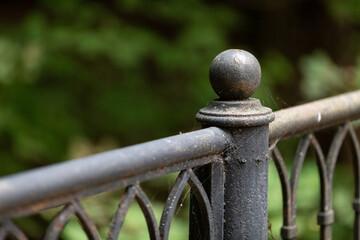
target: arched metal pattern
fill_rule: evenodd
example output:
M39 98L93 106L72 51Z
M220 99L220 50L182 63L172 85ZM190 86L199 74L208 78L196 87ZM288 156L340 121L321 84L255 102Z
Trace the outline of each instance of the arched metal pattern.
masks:
M184 189L185 188L190 177L188 171L182 171L177 178L172 188L165 204L165 205L160 222L160 231L162 239L168 239L170 228L171 222L178 202Z
M194 194L196 199L199 204L200 209L202 216L205 221L203 222L208 224L207 229L208 229L207 236L204 236L204 239L213 239L213 222L212 211L208 197L201 183L197 177L191 169L187 169L180 172L180 173L175 182L167 199L163 212L160 223L160 232L162 240L167 240L169 236L170 227L174 214L177 205L183 191L187 183L191 186L192 193Z
M325 240L332 239L332 225L334 221L334 212L332 208L332 192L334 172L335 167L341 147L348 132L349 133L352 145L353 155L353 164L355 180L355 198L353 202L353 207L355 212L354 229L354 236L356 240L360 239L360 152L359 143L354 130L351 124L349 122L339 127L331 143L330 149L326 158L326 160L322 150L315 136L311 133L301 138L294 160L290 178L288 175L286 166L279 150L275 145L271 150L272 156L280 179L283 196L283 226L281 230L281 237L284 239L296 239L297 235L296 216L296 204L297 186L299 177L304 160L309 147L311 146L315 154L320 183L320 209L318 215L318 223L320 226L320 239Z
M0 221L0 240L4 240L8 238L15 240L28 240L28 239L22 231L10 220L2 220L4 221Z
M140 187L139 185L132 185L127 188L119 204L115 214L111 223L110 229L108 235L108 240L113 240L118 239L120 231L124 221L127 212L130 206L134 199L137 201L145 217L147 224L151 240L160 240L160 233L158 227L156 218L152 209L151 204L149 200L146 195Z
M160 227L158 227L156 219L152 209L151 204L146 195L142 190L139 185L132 185L127 188L120 202L112 221L108 236L108 240L113 240L118 239L120 231L129 208L133 201L136 200L140 206L146 219L151 240L166 240L169 236L170 227L177 205L184 190L187 184L189 184L192 192L195 196L199 204L202 215L209 230L205 239L213 239L212 234L213 236L212 224L213 220L212 215L212 211L208 197L200 181L191 169L187 169L180 172L170 192L164 207L160 223Z
M134 200L138 203L143 213L146 220L150 237L151 240L167 240L169 236L170 227L177 205L186 185L189 184L194 195L199 205L201 215L208 230L204 239L214 239L213 234L214 230L211 204L204 188L202 184L191 168L180 172L171 190L164 207L159 227L149 199L138 184L131 185L127 187L121 199L110 226L107 240L113 240L118 239L120 231L128 211ZM54 218L48 227L44 235L44 240L53 240L58 239L69 220L74 216L78 219L89 240L101 240L95 225L82 207L78 200L73 200L64 207ZM28 239L23 232L16 227L10 220L3 220L0 225L0 240L4 240L8 237L15 240L26 240Z
M355 182L355 190L353 203L353 207L355 212L354 227L354 238L355 240L359 240L360 238L360 151L359 142L355 132L351 124L347 123L349 131L353 153L353 166Z
M55 217L50 224L44 236L44 240L53 240L58 239L65 226L68 222L72 216L76 216L85 232L89 240L100 240L100 238L96 228L94 224L90 218L77 200L74 200L65 206Z
M281 229L281 235L283 239L295 239L297 236L296 213L296 196L299 176L301 171L306 154L308 148L312 138L312 135L306 135L301 139L297 150L292 168L291 174L289 179L287 172L287 169L280 152L277 147L274 147L272 153L275 165L277 169L280 179L282 188L283 196L283 226Z
M312 139L312 145L315 154L320 183L320 210L318 213L318 217L317 221L320 226L320 239L331 239L331 226L334 220L334 215L331 204L329 204L329 200L331 197L331 185L328 176L328 169L324 155L320 145L314 136Z
M280 152L276 146L272 151L272 156L279 175L281 186L283 198L283 225L285 226L289 226L290 224L291 212L291 188L288 175L286 166Z

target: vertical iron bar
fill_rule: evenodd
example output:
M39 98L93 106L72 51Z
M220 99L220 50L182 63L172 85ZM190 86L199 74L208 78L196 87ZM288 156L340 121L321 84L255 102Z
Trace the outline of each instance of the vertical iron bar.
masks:
M267 218L268 214L267 203L268 197L267 193L268 181L268 126L258 126L249 128L235 129L231 132L234 137L234 142L236 146L231 158L226 163L225 195L224 230L224 239L229 240L262 239L263 240L267 239Z

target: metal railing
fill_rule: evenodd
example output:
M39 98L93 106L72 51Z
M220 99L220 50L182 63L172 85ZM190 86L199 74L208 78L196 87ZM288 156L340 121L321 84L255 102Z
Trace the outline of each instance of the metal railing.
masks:
M220 98L211 102L207 107L200 110L196 117L204 129L132 146L87 157L0 178L0 239L27 239L26 235L10 220L36 213L46 209L64 205L62 209L51 222L44 234L44 239L57 239L71 217L76 216L89 239L100 239L96 226L81 205L80 200L89 196L115 189L127 187L114 215L108 231L108 239L117 239L128 209L133 201L138 201L147 223L151 240L168 239L171 222L182 192L188 183L191 188L189 239L239 240L250 239L267 239L268 225L268 165L271 156L274 161L280 177L283 194L283 225L281 235L283 239L297 239L296 212L296 197L298 180L307 150L311 146L315 151L321 187L320 192L320 210L318 214L318 223L321 227L320 239L332 239L331 226L334 220L334 212L332 208L332 187L335 164L345 135L349 133L354 153L355 197L353 205L355 211L354 238L359 240L360 218L360 151L358 141L350 121L360 118L360 91L350 93L290 108L273 113L269 108L263 107L257 99L249 98L256 90L260 83L261 70L258 61L250 53L240 50L227 50L218 55L210 66L210 82ZM141 187L141 182L179 171L180 172L167 198L159 226L148 198ZM280 152L276 146L278 141L302 135L294 160L290 178ZM321 129L331 127L336 125L340 125L326 158L313 133Z
M296 239L297 235L296 214L296 207L297 189L299 177L308 149L312 147L314 151L320 182L320 211L318 212L317 221L320 226L320 239L332 239L332 225L334 221L334 212L332 208L332 190L335 166L343 142L347 134L349 134L353 149L353 166L355 181L355 189L353 207L355 212L354 229L354 239L360 239L360 217L359 213L360 209L360 151L358 139L350 121L360 118L360 91L356 91L351 93L341 95L275 112L276 121L270 124L270 151L280 177L283 196L283 226L281 230L281 235L283 239ZM290 178L283 158L280 152L276 146L276 142L295 136L301 136L292 166ZM340 126L333 138L327 156L325 156L313 132L326 128L332 127L340 124Z

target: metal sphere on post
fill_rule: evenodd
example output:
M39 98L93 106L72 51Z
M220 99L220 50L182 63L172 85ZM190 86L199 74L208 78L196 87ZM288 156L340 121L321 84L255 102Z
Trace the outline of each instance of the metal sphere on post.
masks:
M200 110L196 117L197 120L205 126L238 127L246 127L262 125L273 121L274 117L271 109L262 106L259 100L250 97L257 89L260 84L261 76L261 70L260 65L256 58L251 54L243 50L230 49L222 52L213 59L210 67L209 76L211 84L215 92L219 95L220 99L213 100L208 106Z
M222 173L218 173L215 167L200 171L199 178L206 179L205 184L214 210L218 214L214 214L214 221L223 232L217 233L217 237L224 240L267 239L267 197L269 146L269 123L275 119L271 109L262 106L259 100L250 97L256 90L260 83L261 73L260 64L254 56L246 51L231 49L223 52L216 56L210 67L209 75L211 84L215 92L219 95L219 99L212 100L208 106L200 110L195 118L205 127L215 126L221 128L229 134L233 140L229 145L229 150L222 159ZM219 212L218 207L224 208ZM219 219L224 219L220 224Z
M254 94L260 84L261 76L261 71L260 64L254 56L248 52L243 50L230 49L222 52L212 61L209 72L209 77L211 85L220 98L224 100L239 100L249 98L253 94Z

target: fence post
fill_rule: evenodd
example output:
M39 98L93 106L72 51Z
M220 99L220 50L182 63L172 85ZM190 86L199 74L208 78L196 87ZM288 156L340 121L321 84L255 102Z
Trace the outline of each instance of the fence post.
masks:
M207 189L219 190L223 192L222 204L219 204L219 199L214 199L210 194L210 200L213 208L223 207L222 214L214 214L215 226L216 230L221 229L222 233L215 234L215 239L234 240L267 240L267 217L268 171L269 149L268 145L269 135L269 123L275 119L271 109L262 106L259 100L249 97L254 93L260 84L261 72L260 66L256 58L247 51L231 49L221 53L212 61L209 74L211 85L220 98L212 101L208 106L200 110L195 118L205 126L218 126L231 135L232 142L223 157L223 175L219 176L225 181L213 179L210 183L217 186L206 186ZM213 177L214 167L207 175ZM223 216L223 219L215 219L219 216ZM192 231L190 226L190 236L191 240ZM213 209L218 213L220 209ZM219 187L219 183L224 185Z

